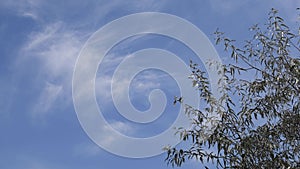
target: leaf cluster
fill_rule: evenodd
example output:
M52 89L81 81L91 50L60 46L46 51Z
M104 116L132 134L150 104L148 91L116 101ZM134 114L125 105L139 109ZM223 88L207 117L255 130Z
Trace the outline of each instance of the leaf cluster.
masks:
M233 62L226 65L218 65L220 71L224 76L218 83L222 83L221 98L215 98L210 90L210 82L205 72L200 69L197 64L191 62L190 67L192 73L190 77L194 86L199 90L200 98L204 104L198 109L185 104L185 112L191 118L192 128L188 129L180 128L178 130L179 135L182 140L190 143L190 147L184 149L180 149L176 147L166 147L167 153L166 163L176 166L180 166L187 160L194 159L199 160L204 166L208 163L212 163L218 168L300 168L300 47L300 42L299 33L289 28L285 23L284 19L280 17L277 10L272 9L268 16L267 22L262 29L259 25L254 25L250 30L253 35L251 39L246 41L240 48L237 44L235 40L225 37L223 33L218 30L215 32L216 40L216 44L223 44L224 50L228 52ZM211 64L215 66L213 62Z

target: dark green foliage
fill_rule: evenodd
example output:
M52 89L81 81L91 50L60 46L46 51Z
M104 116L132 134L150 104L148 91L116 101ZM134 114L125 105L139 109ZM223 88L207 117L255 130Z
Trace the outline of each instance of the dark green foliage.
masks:
M224 44L225 49L230 55L234 62L233 64L219 66L223 69L225 85L222 91L222 97L217 100L210 91L210 84L206 74L193 63L190 65L192 72L191 78L195 87L200 91L200 97L205 104L199 110L186 105L186 113L191 118L192 128L188 129L179 128L178 131L181 139L191 144L187 149L178 149L175 147L166 148L168 155L166 159L167 163L176 166L181 166L187 159L198 159L204 166L208 162L220 168L300 168L300 45L299 30L292 31L274 8L269 14L268 22L262 28L258 25L254 25L251 29L253 33L253 38L245 42L244 46L238 47L235 41L225 37L223 32L216 31L216 44ZM214 113L222 117L220 118L214 118L210 115ZM212 132L206 129L213 128Z

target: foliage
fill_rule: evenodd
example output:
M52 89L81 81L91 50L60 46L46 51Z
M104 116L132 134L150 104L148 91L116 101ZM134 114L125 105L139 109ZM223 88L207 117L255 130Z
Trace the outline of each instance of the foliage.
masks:
M272 9L269 14L268 23L261 29L259 25L255 25L250 29L253 34L251 40L245 41L245 45L240 48L237 46L235 41L225 37L223 32L215 31L216 43L224 45L225 51L229 52L235 63L221 66L224 71L224 80L227 86L224 86L221 98L217 100L210 91L210 83L204 71L200 70L197 65L191 62L190 66L192 71L191 78L195 87L200 91L200 98L204 104L198 110L186 104L186 113L191 118L192 128L188 129L179 128L180 138L191 145L187 148L167 147L167 156L166 161L173 166L181 166L187 159L197 159L204 165L211 163L218 168L300 168L300 51L299 46L300 42L299 33L295 33L286 25L284 20L278 14L277 10ZM215 113L222 118L212 118L211 114ZM206 127L214 125L213 131L208 131Z

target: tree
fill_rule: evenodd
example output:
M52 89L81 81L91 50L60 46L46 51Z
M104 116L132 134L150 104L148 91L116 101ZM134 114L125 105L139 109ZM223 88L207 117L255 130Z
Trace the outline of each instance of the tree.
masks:
M182 140L190 145L188 148L172 147L166 147L167 155L166 161L173 166L181 166L187 159L195 159L200 161L205 166L209 161L218 168L300 168L300 48L300 35L288 27L283 19L278 15L278 10L273 9L269 13L267 23L262 27L256 24L250 29L254 37L249 40L245 41L245 45L239 48L235 41L225 37L223 33L217 30L215 33L216 37L216 44L223 44L225 51L228 51L234 63L221 66L226 84L223 89L222 97L216 100L210 91L210 84L205 72L200 69L197 64L191 62L190 67L192 73L190 77L200 94L201 101L207 103L198 109L185 104L187 114L191 120L192 127L188 129L182 128L178 128L178 132ZM207 125L217 124L213 131L207 131ZM221 117L217 120L210 117L215 111Z

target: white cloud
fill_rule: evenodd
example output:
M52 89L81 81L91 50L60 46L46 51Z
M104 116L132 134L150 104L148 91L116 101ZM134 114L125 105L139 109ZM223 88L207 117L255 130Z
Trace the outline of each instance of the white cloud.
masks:
M157 88L159 88L161 84L156 82L146 81L148 82L138 81L135 83L133 83L134 89L137 89L134 91L146 91L150 89Z
M103 123L102 129L104 132L98 134L102 134L101 138L104 138L104 140L101 140L101 144L106 146L107 147L114 146L118 144L122 141L122 139L119 135L111 134L110 131L111 131L109 127L110 126L105 126ZM108 124L117 132L120 132L121 134L126 135L133 134L135 131L135 129L128 123L123 122L119 121L114 121ZM103 134L108 134L105 136L103 136Z
M11 9L16 12L16 14L20 16L27 17L31 18L35 20L39 20L39 12L40 8L39 7L42 3L44 1L38 0L13 0L15 1L7 0L2 0L0 3L0 9L1 7L4 8Z
M102 22L105 17L113 11L123 6L128 6L128 10L140 10L144 6L150 5L157 9L163 7L163 3L159 3L152 1L146 1L134 3L130 3L117 1L99 2L95 1L87 3L86 5L91 6L90 10L87 14L87 16L92 14L92 17L80 22L73 23L67 25L63 20L51 23L47 23L41 16L44 16L45 12L46 2L38 0L19 0L15 2L9 1L5 1L1 3L6 7L14 10L22 16L30 17L38 21L42 26L39 31L34 31L28 36L28 40L20 52L20 57L17 62L22 62L25 60L36 59L39 61L38 68L40 67L38 81L43 81L48 84L42 87L44 91L39 94L38 105L49 105L45 108L38 108L39 106L34 105L33 108L35 110L33 114L39 114L39 116L47 114L46 111L50 110L56 98L63 97L67 99L62 100L67 103L62 105L67 105L72 102L71 90L73 69L75 65L76 59L84 43L92 32L91 27L86 25L92 25L96 22ZM97 79L104 90L99 91L108 97L110 93L110 84L111 80L108 76L101 79ZM120 57L115 57L107 61L111 64L114 64L118 62ZM59 91L56 96L50 94L46 94L50 89L53 90ZM54 81L57 88L53 87L54 86L49 87L49 84L54 85ZM146 87L141 84L138 87ZM60 18L55 16L56 20ZM36 112L41 111L40 114Z
M64 103L59 106L68 105L72 99L71 92L72 76L73 70L76 60L78 54L84 41L81 39L84 39L82 35L73 30L69 29L61 22L57 22L45 26L42 30L37 32L33 32L29 35L27 43L24 46L21 52L22 54L17 62L21 62L21 63L25 60L37 59L39 64L37 66L39 69L39 75L38 80L43 82L44 81L46 85L44 86L42 91L39 95L38 100L36 105L33 105L33 110L32 117L40 117L47 114L47 113L51 108L56 99L60 97L64 97L63 101ZM55 81L55 84L50 83ZM37 85L36 88L40 88Z
M159 75L153 71L147 71L143 73L143 76L130 82L131 79L126 78L126 73L126 71L124 71L120 70L120 71L125 73L125 74L120 76L121 77L125 77L125 78L120 79L116 79L115 83L121 84L116 86L114 93L115 91L117 95L120 95L125 92L128 87L130 86L126 85L132 83L131 86L130 90L137 91L141 93L148 91L149 89L158 88L161 86L161 83L166 76L167 75ZM116 70L118 65L123 59L127 59L124 57L131 57L131 55L127 56L118 56L118 55L114 53L115 54L108 55L106 59L104 59L101 65L101 70L105 71L103 75L96 77L96 88L97 96L98 96L105 99L102 100L106 100L110 98L111 98L111 92L112 76L107 74L112 72ZM139 66L134 64L131 66Z
M74 147L74 155L80 156L84 156L86 157L99 155L103 151L97 144L88 142L90 143L85 143L79 144ZM106 147L113 146L117 144L121 141L119 136L113 135L110 132L109 126L105 126L103 123L102 128L102 130L106 132L104 132L98 133L101 134L101 138L105 138L102 140L101 139L101 144L105 145ZM114 121L114 122L109 123L110 126L119 132L120 132L125 135L134 133L136 131L135 130L130 124L118 121Z
M62 86L64 90L61 91L61 95L67 99L63 100L67 103L63 104L66 105L72 102L71 90L72 78L74 68L77 57L86 39L86 35L74 30L70 29L62 22L57 22L46 25L41 31L33 32L29 35L27 43L24 46L21 52L23 54L17 62L22 62L27 59L35 59L39 60L40 64L40 75L39 80L49 82L55 81L55 84ZM111 77L105 76L96 79L98 87L100 87L99 93L101 97L110 98L110 91ZM103 62L104 70L109 71L117 65L123 58L119 56L112 55L114 56L110 56ZM39 98L44 99L43 92ZM42 114L47 114L45 113L39 113Z
M40 118L42 118L46 116L51 108L54 104L56 100L62 92L63 87L59 85L56 85L49 83L48 82L42 91L38 99L36 104L35 104L31 113L32 118L40 120Z
M161 87L161 83L167 83L169 82L163 80L168 76L166 75L162 75L157 73L156 71L152 70L148 70L143 73L143 76L140 77L133 81L132 84L133 90L137 91L138 92L145 92L151 90L149 89L153 89L160 88Z
M110 76L101 76L96 78L96 96L103 99L101 100L104 101L111 101L110 98L111 98L111 94L110 90L111 82L112 81Z
M23 48L27 51L34 50L36 50L40 51L49 45L51 45L52 41L55 39L60 28L63 26L62 23L59 22L57 23L50 24L44 27L42 31L38 32L32 32L30 36L29 34L29 40L25 47ZM44 48L41 48L42 47Z
M74 65L78 54L84 41L81 40L82 36L73 30L69 30L63 23L59 22L58 23L48 24L43 30L39 32L33 32L29 37L28 43L24 46L23 50L26 54L26 56L37 57L42 63L48 76L53 77L63 76L69 79L71 74L72 74Z
M114 121L108 124L110 125L110 126L120 132L124 134L131 134L135 132L134 128L128 123L123 122L119 121Z
M155 73L152 71L147 71L147 73L144 73L141 77L133 79L125 78L125 74L122 79L118 79L113 83L118 83L115 88L113 88L115 95L122 96L130 94L126 92L129 87L129 91L134 91L132 92L136 95L138 94L142 95L154 89L158 89L161 87L161 83L168 83L168 81L163 81L166 75L159 75ZM111 102L112 95L111 91L112 77L109 75L103 75L96 78L96 96L102 100L101 105L105 105L106 103ZM131 82L129 81L132 80Z

